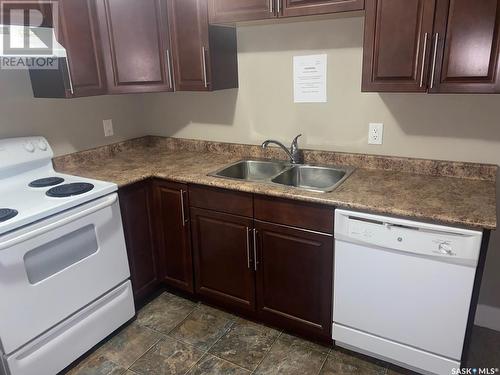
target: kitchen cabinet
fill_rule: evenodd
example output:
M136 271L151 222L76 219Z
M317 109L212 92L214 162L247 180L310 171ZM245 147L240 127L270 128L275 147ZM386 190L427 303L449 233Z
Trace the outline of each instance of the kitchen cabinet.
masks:
M119 190L119 197L123 224L131 274L131 278L135 300L140 301L147 297L156 289L159 284L160 280L158 269L158 258L154 243L151 218L151 186L148 180L125 187Z
M177 91L209 91L234 88L238 88L238 74L237 51L236 30L232 27L217 26L209 25L208 20L208 8L206 0L168 0L169 6L168 10L170 29L172 40L172 50L175 87Z
M359 10L364 9L364 0L241 0L237 1L231 0L209 0L210 23L229 23L243 21L257 20L286 17L314 15Z
M333 235L309 231L275 224L256 221L255 226L256 234L257 262L257 288L258 314L264 320L307 335L329 339L331 331L332 273L333 263Z
M108 92L112 94L146 92L173 91L173 84L170 61L170 38L167 20L167 7L166 0L97 0L99 21L100 23L108 85Z
M251 312L255 310L255 277L253 259L253 245L251 237L254 219L220 212L197 208L191 208L193 235L193 243L196 293L224 306L238 311Z
M330 13L336 13L349 11L362 10L364 9L364 0L276 0L279 4L278 12L280 17L303 16Z
M31 70L30 74L34 97L67 98L101 95L106 93L106 77L100 40L100 33L97 21L97 14L94 0L59 0L58 5L60 32L57 39L66 49L68 58L59 58L58 70Z
M411 0L403 2L396 0L366 0L365 37L363 59L362 91L389 92L471 93L491 93L500 92L499 69L500 40L498 36L500 24L500 0L482 0L473 2L465 0Z
M321 340L329 340L331 336L332 277L333 263L333 212L331 208L313 204L231 191L200 186L189 186L196 293L212 302L262 320L277 326Z
M500 0L480 0L476 1L458 0L440 0L437 2L436 17L434 29L434 42L436 47L435 71L430 84L430 92L443 93L491 93L500 92L500 68L499 64L500 44L499 32L500 28Z
M429 72L431 43L434 16L435 0L367 0L366 5L365 34L363 57L362 91L393 92L426 92Z
M190 293L194 292L193 277L193 267L190 238L191 234L190 230L189 209L187 190L187 185L169 182L161 180L155 180L153 183L153 215L154 229L159 256L159 265L161 277L164 283L168 285Z

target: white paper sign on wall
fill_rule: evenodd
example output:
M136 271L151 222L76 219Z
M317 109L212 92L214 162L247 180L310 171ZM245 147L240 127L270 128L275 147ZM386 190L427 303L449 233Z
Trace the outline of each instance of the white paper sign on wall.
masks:
M327 54L320 54L319 55L293 56L294 93L294 103L327 103Z

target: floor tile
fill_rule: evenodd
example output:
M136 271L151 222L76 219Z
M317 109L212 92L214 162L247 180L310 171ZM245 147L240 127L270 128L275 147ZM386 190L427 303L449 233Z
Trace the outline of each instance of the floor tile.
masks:
M167 334L173 329L194 310L197 304L188 300L176 296L168 293L164 293L151 302L139 311L137 321L139 324L155 330L165 334Z
M389 367L386 373L386 375L420 375L420 374L414 371L402 368L395 366L389 365Z
M486 328L475 326L472 332L471 343L467 362L467 366L471 367L486 368L500 368L500 332L494 331Z
M68 375L121 375L125 373L126 369L111 361L103 356L95 355L91 355L84 360L77 366L66 373Z
M250 370L254 370L262 360L278 337L280 333L276 330L268 327L241 319L231 327L227 333L210 349L210 353Z
M132 365L130 369L138 374L151 375L176 375L185 374L197 361L201 359L204 353L198 350L193 347L168 337L165 337Z
M148 328L140 326L135 321L119 333L97 350L96 355L102 356L117 364L121 365L122 367L127 368L135 361L144 354L155 344L162 338L162 335Z
M383 375L387 371L385 366L381 361L373 360L365 356L353 353L350 353L338 350L333 350L328 356L326 361L320 373L322 375L340 375L345 374L374 375Z
M281 335L273 345L270 351L256 370L254 374L273 374L301 375L318 374L328 354L328 349L316 344L288 335Z
M227 332L236 319L233 315L202 305L200 305L177 327L170 333L170 336L205 351L209 349L215 342Z
M204 358L193 367L188 374L191 375L246 375L250 374L250 371L246 370L224 360L215 357L209 354L207 354Z

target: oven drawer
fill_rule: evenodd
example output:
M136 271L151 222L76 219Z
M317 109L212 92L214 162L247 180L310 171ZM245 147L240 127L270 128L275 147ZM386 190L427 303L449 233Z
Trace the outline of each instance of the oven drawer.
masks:
M51 375L56 374L74 361L133 317L135 313L130 280L123 284L62 323L52 329L20 350L5 358L6 363L11 375Z
M37 223L0 238L0 310L2 314L0 321L1 344L4 352L8 355L108 292L125 281L130 275L118 202L116 194L112 194Z

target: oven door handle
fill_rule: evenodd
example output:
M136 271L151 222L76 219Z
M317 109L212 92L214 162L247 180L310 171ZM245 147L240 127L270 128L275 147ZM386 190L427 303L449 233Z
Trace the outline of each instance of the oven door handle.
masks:
M77 213L61 219L43 227L34 230L19 236L0 243L0 251L1 251L19 244L46 233L57 228L68 224L72 222L94 213L107 207L112 205L116 202L118 198L117 194L113 194L108 197L102 202Z

